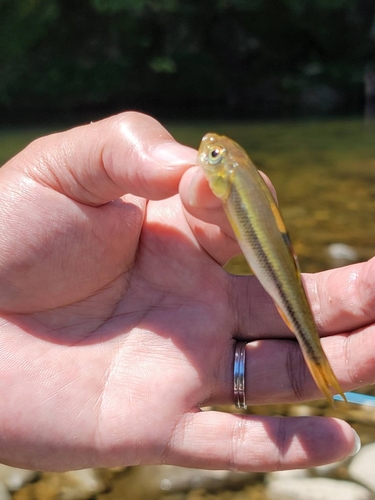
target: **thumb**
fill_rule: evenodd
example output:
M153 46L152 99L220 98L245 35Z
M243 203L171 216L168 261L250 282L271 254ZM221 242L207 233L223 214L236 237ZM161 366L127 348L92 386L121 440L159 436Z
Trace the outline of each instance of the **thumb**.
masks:
M162 125L149 116L134 112L126 112L100 121L59 133L44 137L35 141L12 160L8 164L26 173L35 180L79 202L94 206L103 204L128 193L150 199L162 199L177 193L180 179L184 171L196 162L196 151L191 148L178 144Z

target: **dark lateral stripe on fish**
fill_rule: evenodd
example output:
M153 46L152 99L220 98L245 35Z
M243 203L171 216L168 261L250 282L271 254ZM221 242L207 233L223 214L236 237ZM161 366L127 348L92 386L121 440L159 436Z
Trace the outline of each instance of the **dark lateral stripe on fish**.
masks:
M278 290L286 308L289 314L290 320L296 330L291 333L297 334L305 345L306 351L311 358L318 364L320 363L320 358L316 356L316 354L308 341L301 324L296 316L294 308L289 301L285 289L279 279L278 275L266 253L256 230L250 219L243 215L249 212L244 211L241 203L235 203L233 206L235 210L238 222L241 224L244 231L248 232L249 226L252 230L252 246L254 253L258 255L258 259L262 261L266 270L272 278ZM235 200L241 200L240 194L237 189L237 188L234 182L231 187L231 189L235 194ZM288 245L290 245L290 240L287 233L279 232L284 240L284 234L287 238Z

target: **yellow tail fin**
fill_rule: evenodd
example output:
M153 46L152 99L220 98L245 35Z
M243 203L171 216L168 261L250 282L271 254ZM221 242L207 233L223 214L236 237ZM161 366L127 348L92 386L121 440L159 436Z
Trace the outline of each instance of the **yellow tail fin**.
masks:
M321 356L321 360L318 364L305 355L305 349L301 346L305 361L310 371L310 372L318 387L326 398L335 409L336 406L333 397L332 392L340 394L346 404L347 400L343 391L334 373L333 372L328 360L325 355L320 344L319 338L318 340ZM280 315L288 327L293 333L294 328L290 321L279 306L275 304Z
M324 358L321 363L317 364L313 361L309 359L306 359L306 362L313 377L318 387L333 407L335 408L335 401L334 403L332 392L340 394L344 401L347 403L347 400L343 391L335 375L332 370L327 358Z

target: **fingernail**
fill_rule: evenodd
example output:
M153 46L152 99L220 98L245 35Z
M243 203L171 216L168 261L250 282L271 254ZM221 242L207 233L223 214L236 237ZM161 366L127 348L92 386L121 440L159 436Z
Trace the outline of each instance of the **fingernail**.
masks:
M150 156L155 160L163 164L166 169L178 169L183 166L190 166L196 164L197 156L197 151L189 147L185 146L173 141L168 141L157 144L154 148L150 150Z
M359 436L356 431L352 428L353 433L355 441L354 446L351 452L348 456L352 457L353 456L357 454L360 451L361 447L361 441Z

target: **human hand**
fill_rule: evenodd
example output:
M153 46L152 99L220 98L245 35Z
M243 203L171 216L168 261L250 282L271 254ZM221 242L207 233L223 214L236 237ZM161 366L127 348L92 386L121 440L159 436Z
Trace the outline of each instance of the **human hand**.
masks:
M306 368L298 346L282 322L273 305L254 277L231 277L220 266L239 251L218 201L210 192L202 173L194 167L196 152L176 143L156 121L144 115L128 113L36 141L0 169L0 293L1 327L0 366L1 430L0 462L28 468L53 470L138 464L167 463L186 466L261 471L311 466L341 459L354 448L354 436L346 422L325 418L298 418L258 417L199 410L203 406L233 403L233 361L234 339L260 340L247 346L247 400L249 404L301 401L321 397ZM341 384L346 390L375 380L373 357L375 291L372 287L373 262L306 277L315 316L324 335L323 344Z

